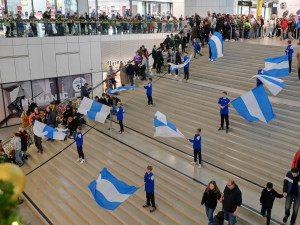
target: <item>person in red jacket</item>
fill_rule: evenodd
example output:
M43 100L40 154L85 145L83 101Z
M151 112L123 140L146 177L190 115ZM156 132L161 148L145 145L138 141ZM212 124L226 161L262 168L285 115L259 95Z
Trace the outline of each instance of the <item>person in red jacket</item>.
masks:
M295 154L291 168L296 168L300 169L300 147L298 151L296 154Z
M282 36L281 41L282 39L285 40L286 38L286 37L288 26L288 19L287 21L286 16L284 16L280 23L280 24L282 31Z

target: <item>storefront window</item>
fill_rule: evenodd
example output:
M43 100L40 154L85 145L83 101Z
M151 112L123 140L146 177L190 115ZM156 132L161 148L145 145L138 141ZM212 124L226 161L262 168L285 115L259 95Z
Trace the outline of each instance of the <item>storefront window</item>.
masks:
M57 11L61 11L62 14L65 15L69 12L70 12L70 15L74 14L74 12L77 12L77 0L57 0Z
M88 0L89 14L90 17L95 16L96 17L97 16L96 13L96 0Z
M14 15L15 16L16 14L20 14L22 18L27 19L32 11L32 0L8 0L7 3L7 8L10 15Z

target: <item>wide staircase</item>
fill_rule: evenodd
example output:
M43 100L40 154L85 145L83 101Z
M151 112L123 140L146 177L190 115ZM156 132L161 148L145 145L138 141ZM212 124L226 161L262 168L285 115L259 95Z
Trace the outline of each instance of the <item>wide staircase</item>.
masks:
M270 99L276 116L270 123L256 122L250 123L237 114L233 108L230 109L230 134L218 130L220 117L217 102L222 90L227 90L231 101L255 87L255 80L249 80L257 71L256 67L267 57L282 55L284 47L256 45L243 43L224 43L224 57L209 63L206 56L191 61L191 79L188 84L169 76L155 77L153 81L153 95L155 107L151 108L146 107L146 96L142 81L137 81L140 87L120 94L126 113L124 117L125 133L121 135L114 131L109 131L110 123L100 124L91 121L84 128L84 150L87 160L87 164L81 165L76 162L77 157L76 146L70 139L64 142L43 142L46 151L42 157L32 153L31 162L23 168L27 174L27 182L25 190L26 199L35 203L34 210L42 212L44 224L207 224L204 208L199 205L207 183L214 179L222 192L228 178L235 179L243 194L243 205L238 216L238 224L265 224L265 219L259 215L259 200L261 189L268 181L273 182L275 190L281 193L284 176L289 169L294 155L298 148L300 110L295 99L299 98L295 61L292 76L284 77L285 83L284 90L276 97ZM89 183L97 177L100 170L105 167L117 177L129 184L142 187L114 212L105 210L96 204L88 188ZM153 138L155 130L153 123L154 115L157 110L167 115L168 119L187 137L192 138L197 127L202 128L202 153L204 161L202 170L188 163L192 160L192 145L184 139L172 138ZM150 164L153 166L156 180L156 198L158 210L152 214L141 207L146 199L142 186L145 167ZM284 215L284 199L275 201L272 213L272 224L280 224ZM119 125L114 121L112 125L117 130ZM207 55L208 48L203 48L203 53ZM217 211L221 209L221 204L218 204Z

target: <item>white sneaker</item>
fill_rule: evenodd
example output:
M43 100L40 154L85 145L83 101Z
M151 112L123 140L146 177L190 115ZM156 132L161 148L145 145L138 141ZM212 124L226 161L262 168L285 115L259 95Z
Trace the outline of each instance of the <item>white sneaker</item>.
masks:
M201 169L202 167L202 165L200 163L198 169Z
M75 161L79 162L83 159L81 158L79 158Z
M171 76L173 74L170 73L167 75Z
M195 165L198 163L196 162L192 162L189 164Z
M81 164L85 163L85 159L82 159L80 163Z

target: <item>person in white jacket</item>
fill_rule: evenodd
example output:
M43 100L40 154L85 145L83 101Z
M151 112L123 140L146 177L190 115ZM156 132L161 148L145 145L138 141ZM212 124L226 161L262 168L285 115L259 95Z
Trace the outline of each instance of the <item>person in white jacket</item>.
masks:
M20 167L24 165L23 161L22 160L22 148L20 135L19 133L15 133L13 134L13 138L12 140L15 151L15 157L17 162Z

